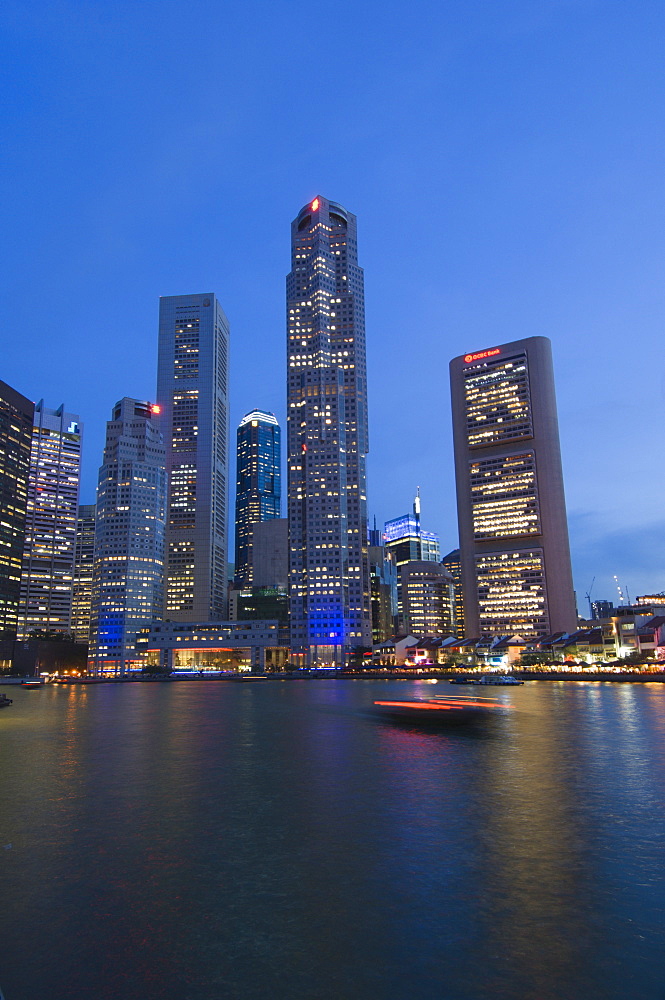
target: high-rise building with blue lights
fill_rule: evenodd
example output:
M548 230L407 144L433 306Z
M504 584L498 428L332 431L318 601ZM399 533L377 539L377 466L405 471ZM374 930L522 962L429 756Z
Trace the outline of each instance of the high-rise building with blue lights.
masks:
M253 525L269 520L281 518L281 476L280 427L274 415L260 410L254 410L242 418L237 431L237 471L235 527L235 582L244 588L253 584L252 534Z
M228 398L229 326L225 314L213 293L161 297L160 303L157 402L161 409L160 424L165 442L168 489L165 561L165 618L179 622L200 622L222 620L227 615Z
M107 428L103 463L99 471L92 590L90 665L95 672L112 671L120 675L140 665L140 656L136 648L136 636L153 621L162 617L166 491L165 448L157 420L157 406L125 397L116 404Z
M290 619L292 656L297 662L342 663L352 648L372 644L367 527L366 459L368 442L363 273L357 262L356 217L337 204L318 196L301 210L292 224L292 269L287 278L287 420Z

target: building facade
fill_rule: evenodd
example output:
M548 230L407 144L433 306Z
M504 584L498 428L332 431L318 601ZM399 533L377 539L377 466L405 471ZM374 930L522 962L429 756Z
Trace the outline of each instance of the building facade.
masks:
M455 358L450 364L458 514L466 631L470 635L520 635L527 638L559 631L573 631L576 620L557 418L551 346L547 337L532 337Z
M17 632L22 564L25 541L34 409L34 403L0 380L0 509L2 513L0 526L0 669L9 669L13 645Z
M42 400L35 406L31 450L25 538L21 578L17 636L22 639L35 630L70 633L71 626L73 577L78 510L82 429L78 415L66 412L63 404L57 409L47 408Z
M226 616L228 481L228 394L229 328L227 318L213 293L202 294L164 297L160 301L157 404L160 408L160 425L165 441L168 490L165 559L165 618L175 621L216 621Z
M455 633L458 638L464 638L465 634L464 603L461 572L461 559L459 547L442 558L441 562L444 567L451 575L453 579L455 607Z
M404 626L407 633L422 637L428 636L449 637L455 632L454 588L452 576L440 562L422 560L404 563L400 569Z
M287 280L287 396L289 575L292 656L309 663L343 663L352 648L372 645L367 530L366 458L368 443L363 271L357 264L356 217L337 204L319 196L301 210L291 226L292 268Z
M141 665L141 654L136 648L136 638L153 620L162 618L166 495L165 449L154 405L125 397L114 406L111 420L107 424L104 460L99 472L92 594L90 665L93 672L112 672L120 675Z
M75 641L89 643L90 631L95 532L96 514L96 504L79 505L76 532L73 589L71 631Z
M280 518L281 512L281 440L279 424L273 414L255 409L242 418L237 431L237 463L235 527L235 582L242 587L251 586L253 581L252 528L257 523Z
M437 534L423 530L421 523L421 503L419 488L413 503L412 513L384 522L384 545L394 562L397 573L396 595L397 609L395 626L396 632L406 631L403 605L401 567L411 561L429 561L438 562L440 558L440 542Z

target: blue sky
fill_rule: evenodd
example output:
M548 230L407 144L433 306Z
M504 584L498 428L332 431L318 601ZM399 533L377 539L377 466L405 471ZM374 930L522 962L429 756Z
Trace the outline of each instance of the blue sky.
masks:
M82 502L92 502L109 409L123 395L154 398L158 296L215 290L232 326L232 426L254 406L274 411L283 423L285 410L284 278L289 268L289 225L301 206L319 192L358 215L360 264L365 267L370 401L369 500L379 522L408 511L417 484L421 487L424 526L440 533L445 552L457 544L447 362L460 353L531 335L548 335L553 343L574 571L579 603L595 575L594 597L614 598L614 573L633 595L665 589L662 437L665 403L663 355L665 142L663 128L665 6L652 0L415 0L410 4L361 0L315 4L189 0L5 2L2 11L3 268L4 336L0 377L30 397L80 413L86 428Z

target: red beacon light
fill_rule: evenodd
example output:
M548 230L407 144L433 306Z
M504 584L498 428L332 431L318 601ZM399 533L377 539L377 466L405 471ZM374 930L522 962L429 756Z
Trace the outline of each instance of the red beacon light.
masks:
M161 412L161 406L157 404L152 404L150 409L153 414L160 414Z
M316 211L318 210L319 206L319 201L318 197L316 198L315 198L311 204L311 210L315 212Z

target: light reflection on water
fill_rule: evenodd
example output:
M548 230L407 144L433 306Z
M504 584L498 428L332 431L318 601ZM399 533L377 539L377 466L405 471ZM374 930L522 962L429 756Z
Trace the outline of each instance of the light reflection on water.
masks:
M447 694L447 684L320 680L240 685L211 682L16 691L14 705L0 715L0 845L12 844L2 854L0 981L7 1000L289 998L336 1000L412 998L575 1000L663 999L662 803L665 739L665 688L660 685L537 682L492 693L513 708L485 731L426 732L373 719L368 711L375 697Z

